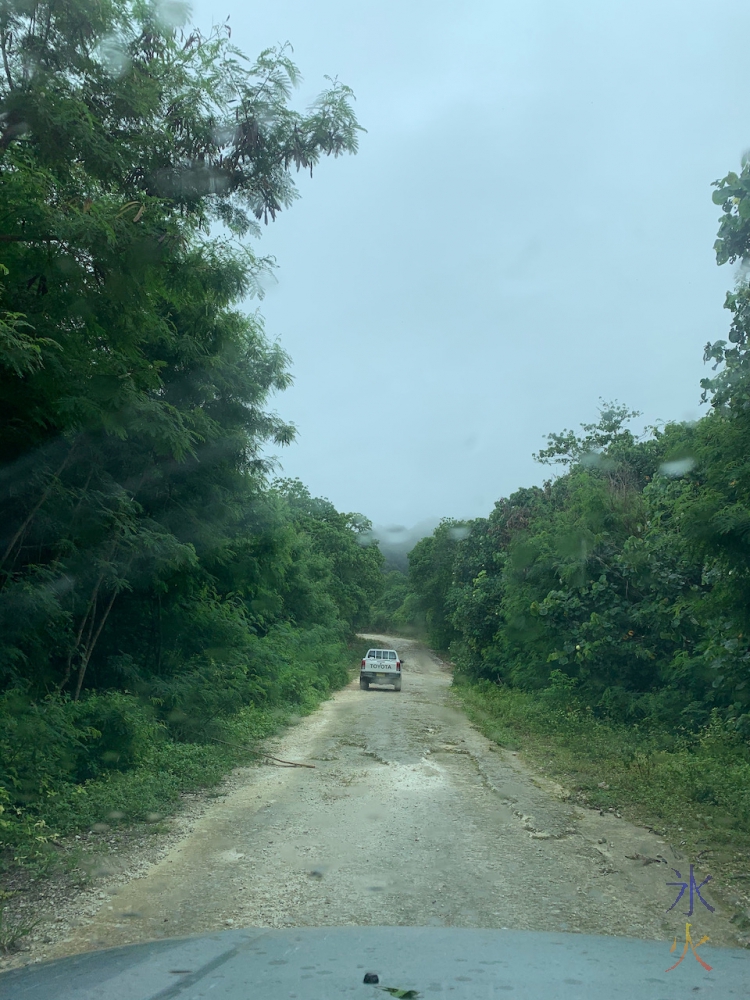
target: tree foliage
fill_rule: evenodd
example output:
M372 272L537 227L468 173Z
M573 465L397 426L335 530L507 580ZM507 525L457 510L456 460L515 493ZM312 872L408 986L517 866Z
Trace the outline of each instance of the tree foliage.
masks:
M10 0L0 6L0 278L0 686L29 740L52 726L60 736L58 762L74 778L97 771L86 747L94 744L125 766L130 751L101 746L105 731L136 732L122 698L136 697L178 739L199 739L213 722L248 705L300 701L308 684L324 687L340 678L341 642L363 619L382 582L378 549L359 545L366 522L311 498L301 484L269 485L268 447L288 444L295 429L270 409L270 397L290 384L289 360L278 344L267 340L260 315L242 312L241 301L262 291L262 274L270 266L243 241L295 200L294 172L313 169L323 157L356 152L358 130L349 89L335 80L304 114L290 106L298 73L287 47L265 50L254 62L233 46L226 26L208 35L164 19L176 6L129 0ZM4 775L6 794L16 795L29 780L39 795L44 771L25 759ZM0 743L9 748L18 738L6 712ZM62 710L66 724L49 722Z
M459 541L426 583L423 574L414 574L409 580L425 606L444 615L454 632L452 647L459 669L468 674L536 691L564 681L593 712L620 720L658 720L691 726L705 723L716 707L747 729L750 718L750 693L746 687L748 663L747 569L743 528L750 495L728 511L722 492L731 463L725 450L745 449L726 418L712 413L696 426L670 425L639 442L625 426L612 433L608 410L595 432L612 435L595 465L585 460L593 427L586 424L583 437L565 435L565 448L571 456L570 470L542 487L521 490L496 504L490 516L470 522L468 537ZM432 540L424 540L423 551L438 551Z
M704 398L711 401L711 411L695 424L668 424L637 437L628 426L638 414L617 403L602 403L597 421L583 425L580 434L569 430L549 435L546 447L535 456L541 463L561 466L561 474L540 487L521 489L497 503L488 517L469 521L467 537L450 541L447 521L410 554L410 598L424 609L433 641L450 644L458 670L466 675L532 691L556 691L569 702L606 719L689 728L704 726L716 711L746 736L750 732L750 294L745 268L750 252L750 164L745 162L741 171L715 183L714 202L723 208L716 248L718 263L741 261L739 280L725 302L732 318L728 340L706 346L706 360L714 361L714 376L703 380Z

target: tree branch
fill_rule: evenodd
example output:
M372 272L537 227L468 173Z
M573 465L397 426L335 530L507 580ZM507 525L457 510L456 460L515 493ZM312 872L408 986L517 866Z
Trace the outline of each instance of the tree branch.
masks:
M58 470L54 473L49 483L38 502L18 529L11 540L4 554L0 560L0 568L4 565L16 544L23 535L36 514L45 502L49 495L55 483L64 470L78 442L74 442Z
M7 243L15 242L30 243L44 243L51 242L62 243L62 239L52 236L29 236L6 234L0 234L0 242ZM4 148L8 145L4 138L8 131L6 128L6 131L0 139L0 148Z
M93 651L119 591L116 584L113 589L111 597L99 623L97 630L86 649L79 669L77 683L73 701L78 701L85 673Z
M8 60L7 47L7 34L3 32L0 46L2 49L3 63L8 84L10 90L14 89L13 81Z

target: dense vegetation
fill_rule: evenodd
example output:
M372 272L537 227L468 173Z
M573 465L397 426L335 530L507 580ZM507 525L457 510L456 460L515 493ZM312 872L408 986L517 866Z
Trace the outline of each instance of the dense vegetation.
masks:
M489 517L469 522L461 539L459 527L447 521L413 550L411 580L425 609L433 642L444 648L450 644L460 673L502 683L525 690L542 690L551 684L568 688L597 716L620 721L665 722L693 727L706 724L715 708L743 734L750 733L748 564L747 519L750 515L746 415L718 409L693 426L667 425L639 442L625 426L630 415L623 407L608 407L598 424L584 427L584 435L555 434L538 457L544 462L563 462L568 471L543 486L520 490L497 503Z
M15 846L42 843L52 833L117 816L144 817L188 785L227 766L212 738L244 743L273 726L274 711L304 710L346 677L347 639L365 620L382 584L381 557L364 518L341 513L294 481L270 481L273 465L264 449L291 441L295 430L269 410L269 396L289 384L288 358L265 336L261 319L238 308L246 297L259 292L270 263L256 256L245 241L295 200L294 169L312 170L322 157L356 151L358 129L348 88L334 81L305 115L289 106L297 71L286 49L267 50L253 63L231 45L227 29L205 36L167 20L180 6L129 0L13 0L0 11L0 234L2 282L0 309L0 698L0 834Z
M745 736L750 733L748 561L750 466L747 459L747 413L719 407L695 425L668 425L638 442L624 424L630 414L621 407L604 408L599 424L585 427L583 435L553 435L539 459L565 463L568 471L543 486L520 490L496 504L490 516L460 526L446 521L411 554L411 583L424 607L432 641L444 649L450 644L459 672L529 691L556 685L574 694L594 715L619 721L662 722L692 728L706 724L715 710Z
M546 761L553 744L568 752L568 770L578 770L582 797L604 803L637 797L649 816L673 819L684 809L684 823L715 817L734 829L750 830L750 286L744 276L725 302L732 318L728 340L707 345L704 358L715 366L702 383L707 414L696 423L668 423L637 436L628 428L637 414L618 404L602 404L597 422L551 435L536 459L559 470L544 486L521 489L496 503L489 516L462 523L447 519L410 552L408 595L394 578L380 601L395 627L422 614L431 644L451 652L466 704L483 725L506 741L537 747L539 761ZM714 202L723 209L716 248L718 264L746 260L750 246L750 164L715 184Z

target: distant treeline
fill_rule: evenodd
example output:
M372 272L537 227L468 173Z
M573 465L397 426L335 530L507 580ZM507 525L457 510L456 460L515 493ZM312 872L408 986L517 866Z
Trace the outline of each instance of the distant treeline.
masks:
M524 488L497 502L490 516L462 523L446 520L410 552L408 580L393 573L377 606L394 626L423 619L431 644L451 651L458 677L488 680L527 691L555 690L561 700L611 721L665 725L694 731L708 722L713 712L744 736L750 736L750 291L744 276L725 302L732 318L729 339L706 346L705 359L714 363L713 374L701 383L710 411L697 423L671 423L635 438L627 424L638 415L617 404L602 404L598 422L551 436L537 460L560 467L560 474L540 487ZM745 260L750 246L750 165L730 175L715 185L714 201L723 211L716 247L718 264Z

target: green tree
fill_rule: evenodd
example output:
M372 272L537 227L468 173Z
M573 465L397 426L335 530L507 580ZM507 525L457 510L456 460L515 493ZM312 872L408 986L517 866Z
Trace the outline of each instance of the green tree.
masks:
M453 561L459 541L464 537L468 530L463 522L447 518L442 520L431 536L421 539L409 554L409 585L418 597L430 640L438 649L445 650L456 637L445 603L453 581Z
M409 586L408 577L403 573L397 570L391 570L383 573L382 592L372 606L369 624L371 628L384 630L398 628L408 622L399 619L399 613L404 611L404 603L411 592Z
M266 50L253 62L232 46L226 27L208 34L163 21L164 5L128 0L10 1L0 5L0 278L0 805L11 803L1 830L12 842L35 841L38 822L67 829L103 818L130 786L130 812L141 817L152 802L228 765L199 744L243 720L246 735L281 706L309 707L346 677L346 640L381 584L379 553L360 546L364 522L306 494L306 509L267 484L273 468L263 449L291 441L295 429L270 409L270 397L290 384L288 357L266 337L260 315L242 312L242 301L259 294L270 263L255 254L247 241L295 200L294 173L314 169L322 158L356 151L358 130L349 89L334 80L306 113L295 112L290 100L298 75L287 47ZM112 771L133 771L122 782L103 780Z
M361 515L339 513L327 499L312 497L306 487L298 480L278 480L274 485L274 489L286 504L291 518L297 529L307 537L313 553L326 567L327 577L326 592L336 605L338 614L351 631L369 624L370 608L383 589L383 556L377 545L372 542L372 523Z
M145 642L130 642L159 607L150 642L151 669L165 670L165 622L178 609L214 608L217 621L225 618L227 597L220 596L227 566L248 551L268 467L261 454L264 442L288 443L294 429L266 409L269 394L288 385L287 356L265 338L260 318L237 312L236 303L260 290L259 277L268 265L240 241L294 201L293 171L313 168L323 156L356 151L357 129L348 88L334 81L306 115L292 110L289 97L299 76L286 48L267 50L253 63L231 44L228 31L217 28L210 36L162 21L159 5L136 2L36 3L14 0L0 9L0 41L4 71L0 78L0 234L6 278L0 315L0 502L2 506L0 549L0 667L5 683L80 694L90 680L111 684ZM255 588L271 587L267 571L256 568Z

